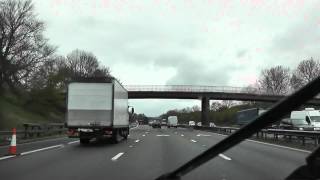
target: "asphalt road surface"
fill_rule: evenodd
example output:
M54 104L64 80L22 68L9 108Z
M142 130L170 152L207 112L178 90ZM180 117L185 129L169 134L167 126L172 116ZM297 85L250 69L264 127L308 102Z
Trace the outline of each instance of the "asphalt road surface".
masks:
M130 135L128 140L124 140L117 144L93 142L89 145L84 146L80 145L77 139L60 138L18 145L18 151L23 154L15 157L3 156L8 147L0 147L0 178L15 180L56 179L67 180L74 179L78 180L93 179L154 179L162 174L173 170L226 137L213 133L181 128L171 128L153 129L148 126L140 126L130 130ZM246 141L222 154L204 165L185 176L181 179L199 179L203 180L208 179L250 179L254 180L259 179L283 179L296 168L305 162L305 158L310 152L291 148L279 147L279 146L251 141Z

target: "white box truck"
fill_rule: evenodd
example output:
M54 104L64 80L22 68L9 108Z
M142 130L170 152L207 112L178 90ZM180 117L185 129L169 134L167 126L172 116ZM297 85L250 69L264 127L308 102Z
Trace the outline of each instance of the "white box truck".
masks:
M173 127L177 128L178 123L178 119L177 116L170 116L169 115L168 120L167 126L168 128Z
M80 143L85 144L89 143L90 139L97 138L97 139L106 138L111 138L116 144L122 136L125 140L128 136L129 130L128 94L127 90L116 80L112 78L87 78L75 81L68 84L67 99L67 109L66 122L68 130L68 136L71 138L80 138ZM132 107L132 113L134 111Z

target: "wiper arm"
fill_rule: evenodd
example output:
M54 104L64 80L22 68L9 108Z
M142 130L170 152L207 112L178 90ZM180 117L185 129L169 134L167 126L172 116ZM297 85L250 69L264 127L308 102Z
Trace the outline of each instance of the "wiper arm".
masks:
M320 89L320 76L290 96L282 100L277 103L268 111L264 113L253 121L229 136L207 150L172 172L163 175L157 178L157 180L166 180L177 179L198 167L220 154L244 140L250 137L255 133L272 123L276 122L289 113L318 94Z

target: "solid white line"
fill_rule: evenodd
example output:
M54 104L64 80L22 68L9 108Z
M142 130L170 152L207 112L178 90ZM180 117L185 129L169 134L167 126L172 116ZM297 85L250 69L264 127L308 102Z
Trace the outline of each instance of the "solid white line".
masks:
M120 152L122 153L119 153L110 160L115 161L119 158L124 154L124 152Z
M220 157L224 159L229 161L232 160L231 158L226 156L223 154L219 154Z
M80 142L78 141L80 140L76 141L68 142L68 144L72 144Z
M135 142L137 143L141 140L137 140Z
M247 139L245 140L247 141L257 143L271 146L281 148L292 150L306 153L311 153L311 151L301 149L288 147L286 146L279 145L263 142L258 141ZM226 135L215 133L212 134L216 134L220 136L228 136Z
M51 146L44 148L33 150L21 153L20 155L25 155L37 152L46 150L60 147L64 147L63 146L62 144L59 145Z
M197 134L199 135L195 135L199 137L200 136L206 136L207 137L212 135L202 134Z
M141 136L145 136L145 134L144 134Z
M10 156L5 156L0 158L0 160L8 159L16 156L17 155L8 155Z
M272 144L258 141L252 140L247 139L246 141L248 141L257 143L271 146L278 147L282 148L287 149L293 150L306 153L311 153L311 151L304 150L295 148L288 147L280 145Z
M185 135L181 134L182 137Z
M167 135L163 134L164 135L155 135L159 137L164 136L169 136L171 135Z
M192 139L190 140L195 143L198 142Z

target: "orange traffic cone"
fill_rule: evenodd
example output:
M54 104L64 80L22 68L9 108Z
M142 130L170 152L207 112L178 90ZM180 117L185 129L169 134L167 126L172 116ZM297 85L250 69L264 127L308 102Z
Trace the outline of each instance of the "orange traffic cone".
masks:
M16 147L16 128L14 128L12 129L13 133L10 146L9 150L9 154L12 155L16 155L17 154Z

